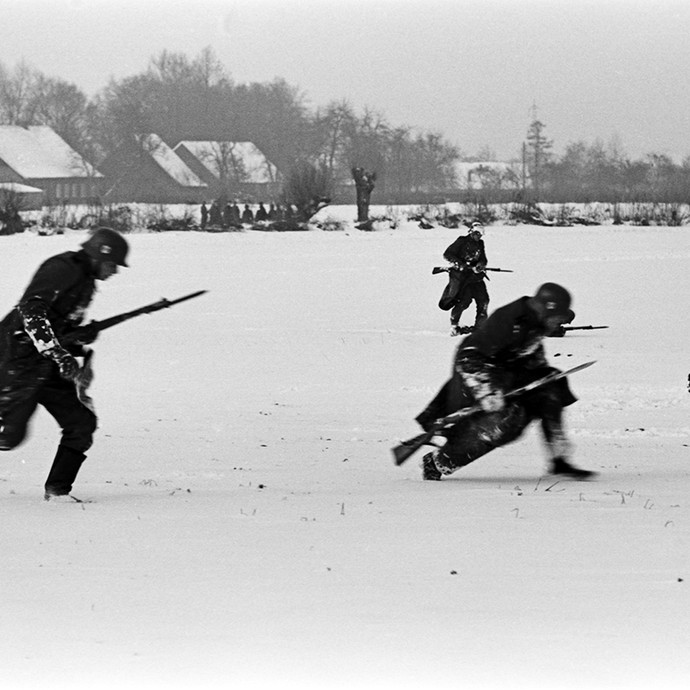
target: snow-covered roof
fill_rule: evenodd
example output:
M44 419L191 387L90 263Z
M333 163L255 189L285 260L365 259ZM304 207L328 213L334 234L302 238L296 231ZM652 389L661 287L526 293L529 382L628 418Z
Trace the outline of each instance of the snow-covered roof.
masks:
M208 185L199 178L186 164L175 151L168 146L157 134L148 134L143 137L143 142L147 150L155 162L172 178L182 186L191 187L207 187Z
M241 164L242 170L246 173L241 182L260 184L276 181L277 169L254 143L245 141L241 142L195 141L180 141L175 148L175 150L183 146L203 164L215 177L220 178L220 172L219 161L229 157Z
M0 158L19 175L25 179L40 178L74 178L103 177L75 151L56 133L48 126L33 126L26 128L14 125L0 125Z
M36 193L43 193L42 189L28 185L12 182L0 182L0 191L4 191L17 193L21 194Z

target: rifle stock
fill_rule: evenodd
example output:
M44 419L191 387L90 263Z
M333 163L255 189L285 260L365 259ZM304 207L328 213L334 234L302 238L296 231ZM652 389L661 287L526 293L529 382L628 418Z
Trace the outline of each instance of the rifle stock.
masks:
M431 443L433 437L439 435L442 430L453 426L462 419L483 411L480 405L475 406L463 408L445 417L440 418L434 422L430 430L402 442L392 449L395 465L400 466L424 445L436 445ZM556 371L532 382L508 392L504 397L510 399L584 369L594 364L596 360L592 360L564 371Z
M428 445L433 438L433 434L425 432L417 436L402 442L392 449L395 465L400 466L424 445Z
M434 436L438 435L445 427L451 427L461 419L472 415L481 411L481 407L477 405L459 410L452 414L438 420L434 423L430 431L418 435L405 441L403 441L392 449L394 457L395 464L399 466L420 449L423 445L435 445L432 442Z

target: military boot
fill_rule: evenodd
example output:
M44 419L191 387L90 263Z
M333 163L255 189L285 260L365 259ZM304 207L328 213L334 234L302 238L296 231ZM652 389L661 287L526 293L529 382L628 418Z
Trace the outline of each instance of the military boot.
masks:
M442 474L438 468L434 460L435 452L425 454L422 460L422 475L424 480L429 481L441 481Z
M70 494L74 482L82 464L86 457L84 453L68 447L60 445L58 449L45 484L45 492L44 496L47 501L56 496L66 496Z
M586 480L591 479L597 476L597 473L592 471L587 470L576 467L571 464L563 457L556 457L551 460L550 470L550 474L557 476L564 476L580 480Z

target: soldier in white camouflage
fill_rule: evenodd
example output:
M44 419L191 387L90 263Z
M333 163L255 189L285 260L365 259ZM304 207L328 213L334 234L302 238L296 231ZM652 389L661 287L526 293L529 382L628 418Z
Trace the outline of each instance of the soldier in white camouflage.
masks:
M45 484L44 497L48 500L70 495L74 481L93 441L97 420L90 398L80 393L79 383L91 373L79 363L79 358L90 359L90 350L84 347L94 340L83 336L80 341L63 346L60 339L82 323L87 308L95 292L97 280L104 281L117 273L119 266L127 266L128 243L120 234L109 228L97 228L82 245L80 250L64 252L48 259L39 267L18 303L0 323L0 450L14 450L25 438L29 422L39 404L54 417L61 429L61 439Z

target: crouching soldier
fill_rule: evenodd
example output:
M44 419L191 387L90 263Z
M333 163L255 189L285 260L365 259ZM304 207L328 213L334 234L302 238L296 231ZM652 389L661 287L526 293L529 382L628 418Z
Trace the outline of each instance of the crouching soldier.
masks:
M544 283L533 296L525 296L496 310L484 323L460 343L455 357L452 377L416 420L427 432L435 420L465 407L479 405L484 412L462 420L443 434L448 440L443 447L423 457L423 479L438 480L493 450L517 439L532 421L539 421L550 463L549 472L584 480L596 474L576 467L570 463L570 447L563 424L563 409L576 401L565 378L538 387L514 399L505 400L505 393L541 378L557 370L547 364L542 340L570 317L571 296L566 289L556 283Z
M61 429L61 439L45 484L45 498L70 497L73 483L92 443L97 421L92 402L84 391L91 375L89 366L81 366L77 358L90 359L88 336L77 343L62 344L61 339L80 324L95 291L95 280L105 281L118 272L118 266L127 266L128 242L111 228L98 228L82 245L81 250L64 252L48 259L39 267L18 303L0 323L0 450L13 450L24 440L29 422L39 404L54 417Z

